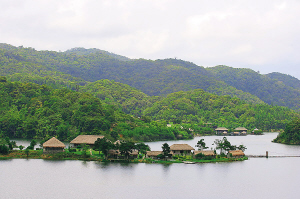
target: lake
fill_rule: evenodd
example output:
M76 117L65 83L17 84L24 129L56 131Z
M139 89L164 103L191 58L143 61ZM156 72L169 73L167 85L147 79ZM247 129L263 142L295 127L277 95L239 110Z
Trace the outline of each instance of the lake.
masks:
M146 164L142 163L136 164L107 163L76 161L57 161L26 159L0 160L0 185L1 189L0 198L147 198L252 198L299 198L300 192L298 188L300 158L252 158L246 161L226 163L179 164L164 165L160 164ZM257 155L264 154L267 149L270 155L300 155L300 147L274 143L270 141L276 137L277 133L267 133L259 137L255 135L230 137L227 139L233 144L243 144L247 146L246 154ZM194 147L200 137L191 140L179 141L168 141L169 145L176 143L187 143ZM216 136L202 137L210 147L214 140L223 138ZM161 150L162 142L148 143L152 150Z

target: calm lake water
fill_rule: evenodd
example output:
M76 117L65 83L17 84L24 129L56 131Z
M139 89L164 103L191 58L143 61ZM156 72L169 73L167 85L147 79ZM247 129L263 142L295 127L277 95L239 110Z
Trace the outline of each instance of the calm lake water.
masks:
M300 158L252 158L246 161L226 163L178 164L165 165L159 164L128 164L112 163L108 164L96 162L72 161L26 160L22 159L6 160L0 161L0 198L147 198L253 198L299 198L300 192L298 185L300 174L299 168ZM270 141L276 137L277 133L268 133L262 136L227 137L232 144L243 144L247 146L246 154L264 154L267 149L270 155L300 155L300 147L273 143ZM200 138L195 138L194 140L182 141L167 141L170 145L174 143L186 143L194 146ZM221 139L222 137L212 136L208 137L202 137L209 146L216 139ZM149 143L152 150L161 150L162 142Z

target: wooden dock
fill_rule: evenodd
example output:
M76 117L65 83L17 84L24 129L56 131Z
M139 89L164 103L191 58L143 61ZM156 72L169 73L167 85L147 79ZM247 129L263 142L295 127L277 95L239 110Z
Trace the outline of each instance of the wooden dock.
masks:
M268 155L270 156L262 155L247 155L248 158L278 158L293 157L300 157L300 155L274 155L272 156Z

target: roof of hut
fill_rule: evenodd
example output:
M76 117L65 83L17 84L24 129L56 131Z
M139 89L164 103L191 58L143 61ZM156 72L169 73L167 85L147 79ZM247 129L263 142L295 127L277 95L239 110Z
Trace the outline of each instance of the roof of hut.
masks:
M174 144L170 146L170 150L196 150L194 148L187 144Z
M66 147L65 144L58 140L57 138L53 137L47 141L44 143L43 142L43 147L46 148L46 147L59 148L64 148Z
M234 130L241 131L247 131L247 129L243 127L238 127Z
M121 151L117 150L110 149L108 152L108 154L114 155L118 155L121 153L119 152Z
M206 156L212 156L216 155L214 151L212 150L205 150L201 151L194 151L194 155L200 154L201 153Z
M118 140L114 142L115 145L119 144L120 146L121 142L122 141Z
M214 130L218 131L228 131L228 129L224 127L219 127Z
M163 153L161 152L163 151L147 151L147 155L150 156L156 156Z
M230 151L228 152L232 154L232 156L244 156L245 155L243 151L241 150L233 150L235 151Z
M100 139L104 137L103 135L80 135L78 136L69 143L74 144L94 144L97 139L100 138Z

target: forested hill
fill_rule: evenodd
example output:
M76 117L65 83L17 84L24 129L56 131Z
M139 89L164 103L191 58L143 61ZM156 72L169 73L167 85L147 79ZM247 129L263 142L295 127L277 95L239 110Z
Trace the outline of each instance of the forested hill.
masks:
M300 81L283 75L262 75L249 69L236 69L225 66L219 66L211 68L205 68L183 60L173 59L156 60L156 61L141 59L131 59L105 51L94 49L75 48L65 52L45 51L38 51L32 48L15 47L7 44L0 44L0 75L5 75L8 79L13 81L34 82L40 84L47 84L54 88L59 88L66 87L76 91L77 85L84 86L88 83L103 79L113 80L133 87L150 96L165 96L168 94L180 91L187 91L195 89L201 89L219 95L229 95L233 97L237 97L250 103L257 104L266 103L276 105L285 106L297 110L300 108L300 92L297 85Z
M105 54L109 56L117 59L123 61L129 61L130 59L124 56L119 55L112 53L111 53L107 51L101 50L94 48L90 49L80 48L73 48L64 52L67 54L71 54L84 55L94 54L96 53Z
M101 134L113 140L122 139L130 139L138 141L171 140L192 138L194 134L214 133L212 126L223 126L231 129L241 126L251 129L258 128L264 130L283 129L288 121L299 117L299 113L285 107L273 106L262 104L248 104L239 99L228 96L219 96L197 89L192 91L178 92L170 94L165 97L150 97L133 88L107 80L97 81L85 87L90 90L99 89L93 93L97 98L88 93L77 92L67 89L53 89L47 86L30 83L10 82L4 77L0 77L0 137L23 138L47 138L55 136L62 140L70 140L80 134ZM129 115L121 111L120 107L132 113L143 114L140 118ZM210 128L205 125L212 122ZM115 90L110 93L109 88ZM167 128L168 123L173 125Z
M86 85L82 80L87 81L96 81L102 79L108 79L127 84L151 96L164 95L181 90L185 91L200 88L213 93L224 95L236 96L246 101L253 103L263 103L258 97L242 91L228 85L221 81L216 81L212 75L203 68L192 63L175 59L158 60L154 61L141 59L136 60L122 61L115 56L95 50L74 49L66 52L44 51L37 51L32 48L14 47L6 44L2 44L2 51L0 51L0 61L3 60L0 66L1 75L7 75L10 80L30 81L31 78L36 84L44 81L47 85L49 81L44 78L52 78L60 85L65 85L69 88L74 89L74 84Z
M138 141L170 140L186 138L193 138L192 134L184 129L174 128L175 127L168 128L165 121L153 121L149 118L138 118L124 113L112 105L109 105L88 93L83 93L77 92L67 89L53 89L47 86L30 83L8 82L5 77L0 77L0 137L21 138L25 138L30 139L34 138L41 139L50 138L54 136L61 140L71 140L80 134L101 134L112 140L123 139L128 139Z
M262 75L250 69L234 68L226 66L218 66L206 69L213 74L216 79L224 81L227 84L245 92L248 92L258 97L262 100L267 103L276 105L289 107L298 110L300 107L300 92L299 87L300 81L296 78L278 73L272 73L268 75Z
M268 104L261 104L255 105L246 103L237 98L232 98L228 96L219 96L208 93L200 89L197 89L192 91L180 92L170 94L166 97L156 102L149 108L145 109L144 114L146 116L150 116L157 121L162 119L176 123L188 123L192 124L203 123L212 123L217 126L222 126L231 129L233 129L239 126L243 126L249 129L254 129L255 127L267 131L274 129L283 129L288 122L294 118L299 117L299 114L285 107L266 105Z
M290 75L280 73L276 72L272 72L274 73L270 73L266 75L266 76L270 78L278 81L283 83L288 86L292 87L292 88L300 90L300 80L299 80L296 78Z

